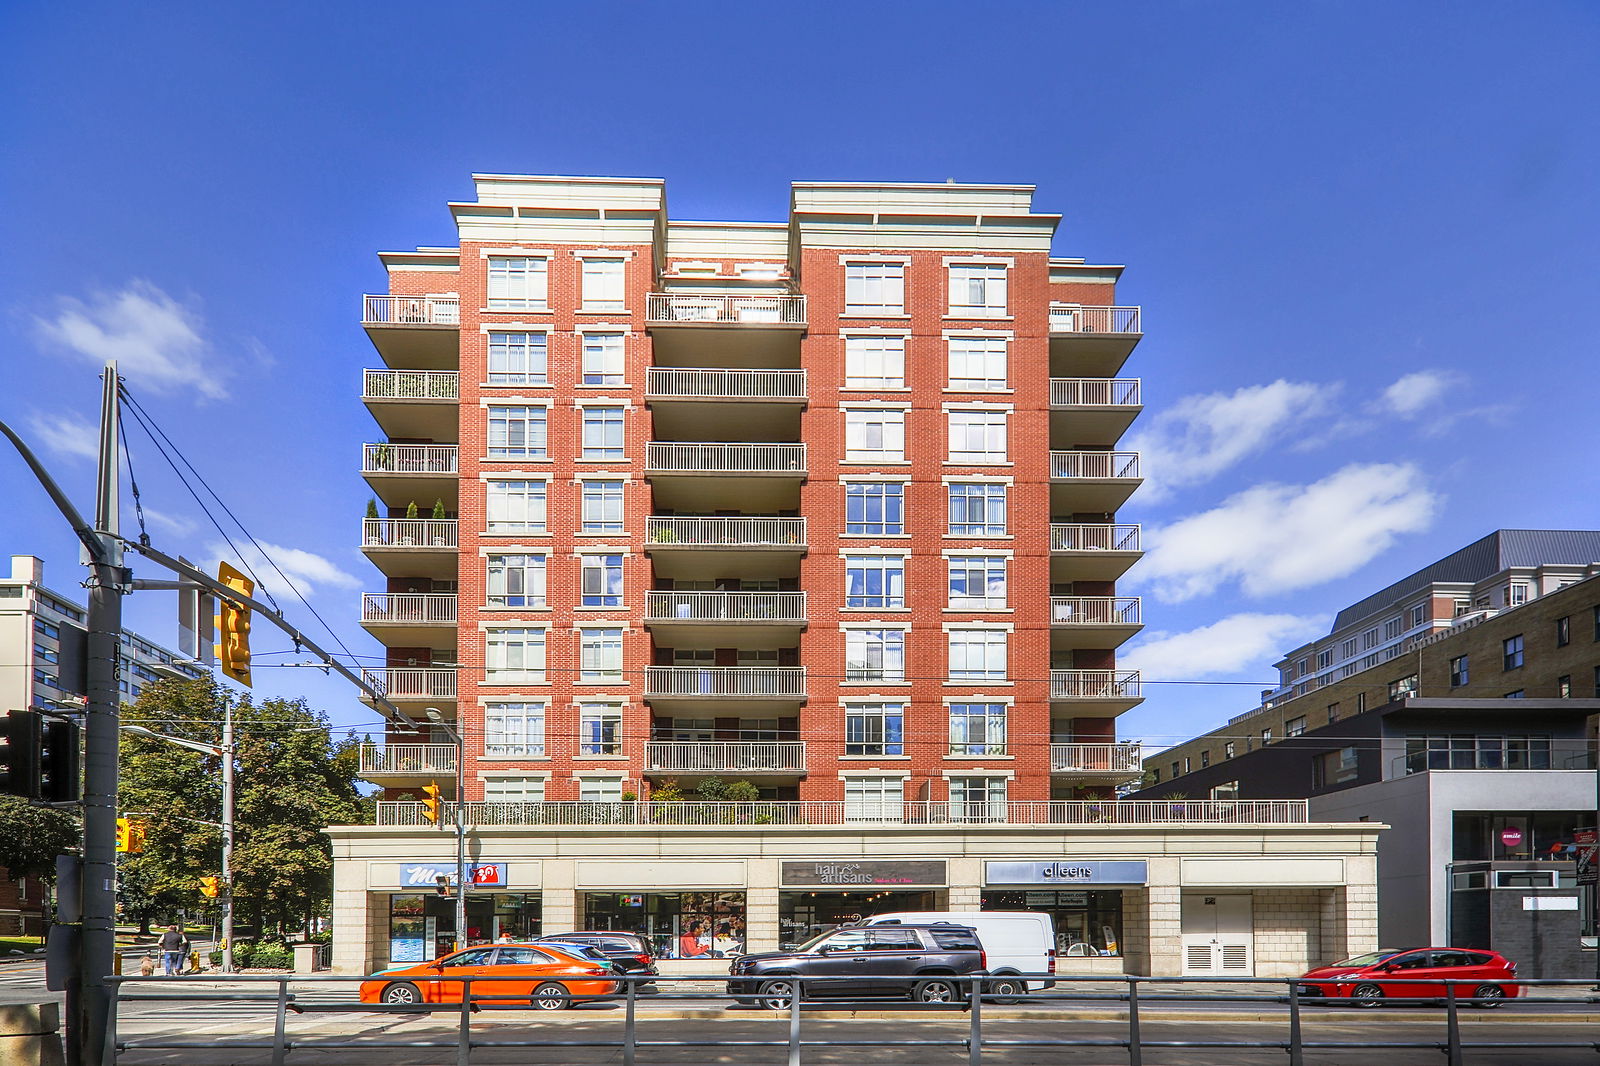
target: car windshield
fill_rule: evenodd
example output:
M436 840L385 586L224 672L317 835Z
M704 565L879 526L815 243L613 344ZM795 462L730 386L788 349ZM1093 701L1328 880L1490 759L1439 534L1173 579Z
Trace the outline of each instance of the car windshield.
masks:
M1399 950L1387 949L1367 953L1337 962L1331 965L1342 967L1352 967L1371 966L1391 957L1403 953Z

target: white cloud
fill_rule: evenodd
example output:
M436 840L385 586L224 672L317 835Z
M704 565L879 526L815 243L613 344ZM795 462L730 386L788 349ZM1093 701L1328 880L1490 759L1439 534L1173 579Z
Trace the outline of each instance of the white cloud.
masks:
M1419 470L1411 464L1352 464L1311 485L1261 484L1232 496L1215 508L1146 532L1148 554L1136 572L1138 580L1153 582L1156 597L1172 603L1214 592L1226 582L1236 581L1246 594L1258 597L1312 586L1350 574L1389 548L1400 534L1424 531L1430 524L1439 500L1426 486Z
M1225 617L1209 625L1181 633L1149 632L1144 640L1118 659L1118 669L1137 669L1151 681L1197 680L1230 675L1259 664L1265 684L1270 672L1265 665L1285 651L1325 632L1330 620L1326 617L1309 617L1286 614L1241 613Z
M307 598L323 587L347 589L357 588L362 584L358 578L342 570L326 558L304 550L285 547L261 541L261 547L282 572ZM243 557L236 557L232 549L222 542L213 542L207 547L214 561L225 560L249 574L253 572L258 582L258 590L263 587L279 598L294 595L264 556L246 541L236 540Z
M192 533L198 528L198 524L189 518L179 515L170 515L147 506L143 506L143 513L148 522L163 527L176 536L186 536Z
M98 366L115 359L120 372L135 385L168 392L191 391L206 399L222 399L227 396L198 312L181 304L149 282L135 280L120 292L97 294L89 300L63 299L60 312L54 318L37 320L42 334L84 361Z
M99 451L99 427L76 413L70 412L55 413L35 412L29 416L28 421L32 430L48 449L62 456L98 461Z
M1157 499L1169 489L1210 480L1254 453L1260 452L1295 427L1328 408L1342 386L1280 380L1268 384L1241 388L1233 392L1187 396L1153 418L1146 428L1128 439L1127 446L1142 453L1147 482L1140 499Z
M1415 417L1438 402L1449 388L1458 381L1458 376L1450 372L1435 370L1423 370L1404 375L1386 388L1381 395L1380 404L1386 410L1396 415L1407 418Z

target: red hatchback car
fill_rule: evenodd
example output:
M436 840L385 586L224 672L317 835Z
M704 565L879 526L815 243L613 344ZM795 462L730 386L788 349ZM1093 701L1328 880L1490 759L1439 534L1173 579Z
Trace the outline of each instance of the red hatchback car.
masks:
M1515 964L1501 955L1486 949L1423 948L1375 951L1307 972L1300 980L1298 992L1302 996L1346 999L1355 1006L1373 1007L1390 998L1445 998L1447 981L1453 982L1457 998L1479 1000L1478 1006L1495 1007L1502 999L1519 995Z

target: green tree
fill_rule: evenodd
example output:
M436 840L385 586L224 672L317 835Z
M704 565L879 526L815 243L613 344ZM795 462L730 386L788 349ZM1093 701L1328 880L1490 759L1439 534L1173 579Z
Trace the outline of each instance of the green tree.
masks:
M0 796L0 863L15 881L25 876L53 880L56 855L79 851L82 829L76 819L52 808L36 807L18 797Z

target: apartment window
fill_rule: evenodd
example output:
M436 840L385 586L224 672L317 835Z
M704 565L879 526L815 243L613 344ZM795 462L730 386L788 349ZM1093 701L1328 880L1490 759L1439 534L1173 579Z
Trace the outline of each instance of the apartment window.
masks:
M1517 583L1509 585L1507 599L1508 605L1515 606L1527 603L1529 588L1526 584Z
M622 458L624 454L624 410L620 407L584 407L582 411L582 459L603 459Z
M1469 656L1463 655L1449 659L1449 682L1451 687L1460 687L1469 683Z
M1225 741L1223 747L1224 759L1231 759L1235 757L1236 751L1236 744L1232 741Z
M544 555L489 555L487 559L487 582L486 605L490 607L525 608L543 608L546 604L546 564Z
M1210 766L1210 752L1208 749L1200 751L1200 762L1201 768L1206 768Z
M869 556L846 556L846 607L904 608L904 603L905 562L903 557Z
M485 682L496 685L543 684L546 680L546 639L544 629L527 628L511 629L488 629L485 636Z
M544 777L517 775L504 777L488 777L483 780L483 797L485 802L518 803L535 803L544 801Z
M1004 822L1006 814L1006 800L1007 780L1002 777L956 777L950 779L951 813L953 819L970 822Z
M624 778L617 776L586 776L580 778L580 802L597 803L616 803L621 801L622 797Z
M486 482L486 531L491 534L530 533L544 533L546 529L546 484L542 481L501 480Z
M1572 680L1570 675L1563 675L1558 677L1556 685L1558 698L1571 698L1572 694Z
M1007 676L1007 632L999 630L954 630L949 633L949 679L961 681L1004 681Z
M1331 665L1332 657L1332 653L1331 649L1323 649L1318 652L1316 657L1318 670L1325 669Z
M864 535L899 535L904 533L904 485L899 483L869 482L846 482L846 533Z
M1340 703L1336 702L1327 706L1327 722L1331 724L1339 720L1340 714Z
M1400 679L1390 682L1388 688L1390 702L1406 698L1415 694L1418 687L1418 675L1413 674Z
M904 264L898 263L861 262L845 264L845 313L858 315L887 314L898 315L904 313Z
M948 486L949 494L949 533L958 536L990 536L1005 535L1007 526L1006 521L1007 486L1002 484L980 483L953 483Z
M1551 738L1547 735L1414 734L1406 737L1405 762L1407 774L1435 770L1495 770L1502 769L1525 770L1546 770L1552 768Z
M582 269L582 301L584 310L622 310L625 305L624 274L625 262L620 259L606 259L584 258Z
M851 388L882 389L901 388L905 386L905 338L896 336L855 336L845 338L845 385Z
M1309 673L1309 659L1300 659L1297 663L1297 676L1304 677Z
M587 533L610 532L620 532L624 530L623 513L624 482L620 481L584 481L581 485L581 531Z
M1367 700L1365 692L1358 692L1356 696L1356 713L1360 714L1365 712L1367 708Z
M950 411L949 416L949 457L952 462L984 463L998 463L1007 461L1006 413L998 411Z
M949 608L959 610L991 610L1004 609L1007 604L1007 562L1004 557L958 557L949 559Z
M485 705L484 714L485 754L490 757L543 757L545 753L545 704L541 702L492 702Z
M1509 670L1522 667L1524 663L1524 639L1522 634L1502 640L1503 650L1503 670Z
M496 459L543 458L547 456L547 411L542 407L520 406L490 406L488 410L488 458Z
M1568 616L1557 619L1556 624L1556 647L1564 647L1571 643L1571 618Z
M487 282L488 308L493 309L544 309L547 302L547 261L542 258L510 257L490 257L488 261Z
M57 624L46 622L41 619L35 619L34 624L34 629L36 633L54 639L59 639L61 634L60 628Z
M582 339L582 383L588 385L619 385L625 383L625 357L624 338L621 334L585 333Z
M1274 735L1271 727L1262 729L1260 735L1263 746L1270 744Z
M1600 604L1592 608L1593 620L1594 641L1600 642Z
M1171 763L1170 770L1170 775L1173 779L1179 777L1181 773L1179 762L1175 761Z
M616 683L622 681L622 642L623 630L619 628L585 628L580 631L580 681L586 683Z
M1151 780L1151 784L1159 784L1162 779L1162 774L1159 767L1154 767L1150 770Z
M996 317L1005 315L1007 307L1007 267L1003 264L952 264L949 268L949 311L952 316L969 317Z
M43 661L54 664L59 663L59 655L57 651L35 642L32 646L35 657Z
M900 410L847 409L845 413L846 423L846 459L872 461L902 461L905 457L905 412Z
M1411 610L1410 627L1415 628L1421 626L1427 621L1428 603L1415 605Z
M1306 717L1302 715L1287 720L1285 724L1285 736L1290 737L1301 736L1306 730L1307 723Z
M1341 659L1348 659L1354 657L1358 651L1356 638L1350 638L1345 640L1341 643L1340 654Z
M1211 789L1210 796L1211 800L1228 801L1238 801L1240 794L1239 782L1235 780L1218 784Z
M623 753L622 732L622 708L612 704L580 704L580 755L619 755Z
M1503 698L1512 699L1520 699L1525 698L1525 690L1520 689L1505 693Z
M1355 780L1358 775L1358 756L1356 747L1347 747L1318 755L1313 761L1313 787L1322 788Z
M581 605L588 607L617 607L622 605L623 585L622 555L585 555L581 557L580 575L581 579Z
M879 821L901 821L904 815L903 800L904 792L903 779L897 776L865 777L850 776L844 779L845 817L846 822Z
M902 630L883 629L852 629L846 631L847 681L904 681L905 634Z
M960 756L997 756L1006 754L1006 705L998 703L955 703L950 705L950 754Z
M492 385L542 385L548 383L547 335L540 333L489 333L488 338L488 383Z
M1362 639L1363 645L1363 650L1369 650L1376 647L1379 642L1379 630L1375 627L1365 632Z
M948 342L948 385L952 390L973 391L1003 391L1008 385L1007 365L1007 341L1003 338L951 338Z
M898 756L904 754L903 735L904 705L897 703L875 703L871 704L848 704L845 709L845 755Z

